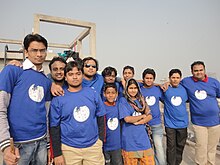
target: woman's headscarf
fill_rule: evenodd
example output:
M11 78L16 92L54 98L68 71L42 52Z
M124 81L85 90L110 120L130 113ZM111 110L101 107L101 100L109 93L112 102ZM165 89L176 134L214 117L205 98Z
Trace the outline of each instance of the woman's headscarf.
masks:
M133 78L132 78L128 80L127 80L125 89L124 94L125 97L131 106L138 112L145 113L145 114L149 114L150 112L150 110L141 92L140 87L137 81ZM135 97L136 97L137 101L138 100L142 107L138 107L137 103L133 100L132 99L128 92L128 87L133 84L134 84L137 86L138 90L138 91Z

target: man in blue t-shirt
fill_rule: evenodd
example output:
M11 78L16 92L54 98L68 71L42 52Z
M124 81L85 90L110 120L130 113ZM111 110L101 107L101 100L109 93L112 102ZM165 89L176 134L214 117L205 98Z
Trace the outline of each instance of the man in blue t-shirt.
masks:
M2 71L0 77L0 142L0 146L3 153L4 163L8 164L31 165L39 165L46 164L47 160L47 142L46 138L47 134L47 121L45 103L51 100L50 91L51 81L44 75L42 65L45 60L47 53L47 48L48 44L45 38L38 34L30 34L25 37L23 42L25 55L27 58L24 62L22 67L19 67L11 65L6 66ZM15 148L12 144L12 139L9 138L13 138Z
M191 64L191 68L192 76L184 78L181 83L187 91L189 99L190 106L191 120L193 124L193 128L195 133L196 146L195 147L195 162L200 165L211 164L215 164L216 149L219 142L220 132L220 110L218 105L217 98L220 98L220 85L219 81L206 75L204 62L200 61L197 61Z
M97 122L98 118L105 116L105 108L100 96L100 94L93 89L89 87L82 87L83 75L82 69L83 67L80 62L73 61L68 63L65 69L65 79L69 86L64 90L64 95L62 96L54 97L51 103L50 108L50 131L52 142L53 149L54 159L55 164L78 164L82 162L82 164L95 164L100 165L104 164L104 157L102 151L102 142L99 138L99 122Z

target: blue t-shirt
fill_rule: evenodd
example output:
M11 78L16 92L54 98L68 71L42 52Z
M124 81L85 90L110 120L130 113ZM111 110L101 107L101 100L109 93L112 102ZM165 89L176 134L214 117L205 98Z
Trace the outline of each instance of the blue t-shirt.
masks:
M151 126L161 124L161 115L159 101L161 100L162 96L162 92L160 88L155 86L149 87L151 88L145 88L143 85L141 88L142 95L144 96L145 100L147 103L151 111L152 116L152 120L151 120L147 123Z
M104 151L111 151L121 149L121 144L120 127L119 114L118 103L116 102L115 101L115 105L106 105L105 103L106 115L106 141L103 146L104 147Z
M199 81L194 81L192 77L186 77L188 78L184 78L181 82L187 91L189 99L190 106L191 120L193 124L201 126L214 126L220 124L220 109L217 102L216 98L220 98L220 84L218 80L209 77L207 82Z
M64 89L64 96L60 96L53 98L51 103L50 110L50 127L60 126L61 132L61 143L77 148L86 148L92 146L97 141L98 137L98 132L97 117L105 115L106 111L103 103L99 94L94 89L87 87L83 87L80 91L76 92L70 92L66 89Z
M24 69L16 66L8 65L2 71L0 75L0 89L10 94L11 95L10 102L8 109L8 119L10 128L9 129L11 137L13 137L15 142L23 142L32 140L40 138L46 135L47 128L46 111L45 105L46 101L50 101L51 97L50 93L51 81L41 72L36 71L31 69L23 70Z
M127 123L124 121L123 120L122 129L122 149L124 149L126 151L135 151L146 150L150 148L151 148L151 146L147 132L145 128L145 124L139 125L135 125L131 123ZM134 116L141 115L141 114L136 112L133 108L127 101L123 96L119 101L119 115L120 119L123 119L128 116Z
M101 94L102 88L104 83L103 76L99 75L100 74L95 74L92 80L88 80L84 79L83 78L82 87L90 87L94 89L100 94Z
M188 125L188 113L186 107L186 101L188 100L187 93L185 89L182 85L178 85L178 87L174 88L169 86L168 90L164 93L164 123L165 127L172 128L186 128Z

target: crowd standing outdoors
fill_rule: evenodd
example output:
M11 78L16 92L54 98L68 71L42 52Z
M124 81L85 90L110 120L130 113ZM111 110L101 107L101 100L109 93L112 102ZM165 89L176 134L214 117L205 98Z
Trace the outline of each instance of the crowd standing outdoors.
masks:
M118 78L116 69L110 66L106 67L100 76L97 72L99 68L98 61L92 57L79 58L67 63L62 57L54 57L49 64L50 74L45 76L42 66L47 54L47 40L39 34L29 34L24 39L24 50L26 58L23 64L14 64L22 66L7 65L0 74L0 147L3 154L3 164L10 165L42 165L46 164L65 165L75 164L80 165L167 165L180 165L187 137L188 115L186 108L186 102L190 103L190 115L195 134L195 164L202 165L215 165L216 148L220 138L220 111L217 101L220 96L220 85L219 81L206 75L204 62L196 61L191 66L192 76L181 79L183 75L179 69L172 69L169 73L169 82L159 85L155 84L156 72L152 69L148 68L143 71L141 80L134 80L134 67L126 65L123 69L123 78ZM163 147L163 129L162 118L163 116L167 142ZM160 103L164 104L164 116L160 110ZM48 109L46 106L46 102L50 102Z

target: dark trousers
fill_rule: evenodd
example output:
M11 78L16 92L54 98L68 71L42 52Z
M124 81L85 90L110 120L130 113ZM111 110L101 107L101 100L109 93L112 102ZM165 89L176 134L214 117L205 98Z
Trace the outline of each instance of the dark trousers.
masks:
M182 156L185 144L186 144L187 134L187 128L176 129L165 127L166 134L167 140L167 146L166 150L167 162L168 165L180 165L180 164L182 160Z
M105 165L123 165L122 157L121 152L121 150L115 150L111 151L104 151L105 163Z

